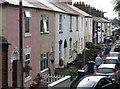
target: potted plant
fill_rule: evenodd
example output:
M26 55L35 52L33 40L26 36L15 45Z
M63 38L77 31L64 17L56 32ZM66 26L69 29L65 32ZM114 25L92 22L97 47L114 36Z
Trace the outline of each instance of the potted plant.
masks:
M61 57L59 60L59 66L62 66L63 64L63 59Z
M29 64L25 65L24 69L23 67L24 72L29 72L31 69L32 71L32 69L31 65L27 65Z
M30 85L30 87L31 89L35 88L39 88L41 83L41 80L44 79L39 73L37 75Z

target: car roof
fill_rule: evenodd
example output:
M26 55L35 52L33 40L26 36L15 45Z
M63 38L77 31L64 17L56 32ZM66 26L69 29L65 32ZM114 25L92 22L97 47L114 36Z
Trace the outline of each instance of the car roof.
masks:
M116 54L114 53L119 54L120 54L120 52L111 52L108 54Z
M118 57L106 57L106 59L118 59Z
M83 82L89 81L96 82L100 80L102 78L107 77L105 76L89 76L85 77L83 80L82 78L82 82L85 81Z
M115 68L116 64L102 64L98 67L101 68Z

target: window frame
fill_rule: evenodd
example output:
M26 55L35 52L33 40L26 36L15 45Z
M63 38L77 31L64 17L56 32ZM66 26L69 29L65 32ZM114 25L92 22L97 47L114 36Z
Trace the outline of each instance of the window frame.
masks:
M40 15L40 33L49 33L49 15Z
M70 41L69 46L69 56L71 59L72 55L72 39L68 40Z
M70 32L72 32L72 16L70 14Z
M49 61L48 52L40 54L40 70L41 72L47 69L48 69L49 65Z
M79 19L78 21L78 15L76 18L76 31L78 31L78 23Z
M31 48L26 48L24 49L25 59L25 64L26 66L26 62L30 61L31 59L30 55L31 57ZM29 81L30 79L31 81L31 75L30 77L31 73L29 70L29 76L26 76L26 71L25 74L25 82ZM29 55L29 57L26 61L26 55ZM28 63L31 64L31 62Z
M30 31L30 19L32 16L31 17L31 12L27 10L25 10L24 13L24 27L25 31L24 29L25 37L31 36ZM27 29L26 30L26 28L27 28Z
M60 14L59 17L59 31L62 32L62 14Z

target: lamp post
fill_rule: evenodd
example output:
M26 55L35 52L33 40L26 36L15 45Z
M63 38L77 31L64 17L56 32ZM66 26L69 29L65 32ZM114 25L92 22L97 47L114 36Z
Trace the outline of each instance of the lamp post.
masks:
M22 0L19 0L19 43L20 57L20 89L23 89L23 58L22 54L23 50L22 45Z

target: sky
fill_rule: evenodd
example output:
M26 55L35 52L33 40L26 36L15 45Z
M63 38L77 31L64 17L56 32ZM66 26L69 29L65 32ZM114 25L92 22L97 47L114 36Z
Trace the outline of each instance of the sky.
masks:
M84 4L89 4L90 6L95 7L95 8L107 13L103 14L106 15L104 16L109 18L107 19L115 19L113 18L118 17L118 14L114 11L113 10L114 6L112 2L112 0L72 0L73 4L75 2L79 2L80 1L86 3Z

